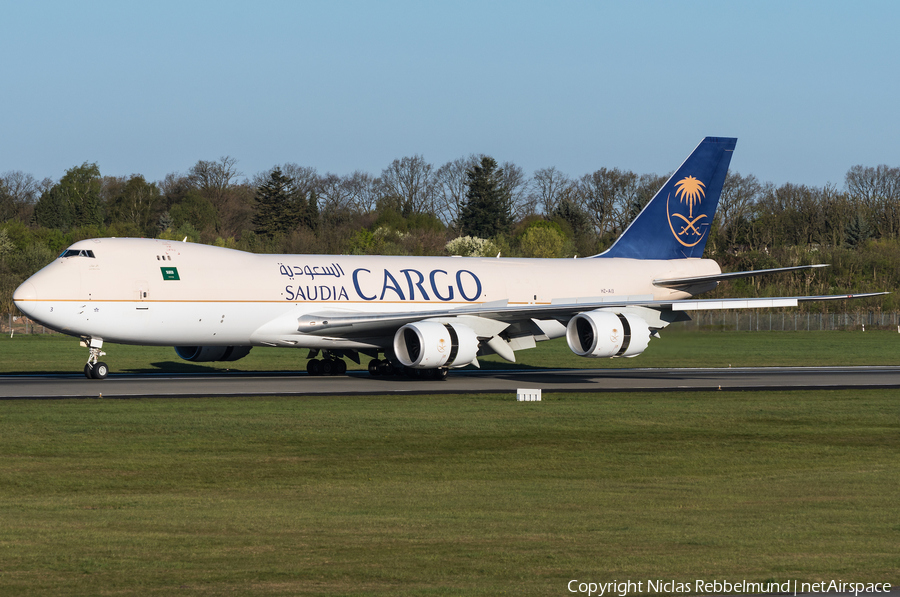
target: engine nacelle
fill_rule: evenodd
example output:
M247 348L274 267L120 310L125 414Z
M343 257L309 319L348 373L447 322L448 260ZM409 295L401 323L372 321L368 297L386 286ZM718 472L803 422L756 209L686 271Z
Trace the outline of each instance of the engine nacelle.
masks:
M197 362L228 361L234 361L245 357L250 351L253 346L174 346L176 353L180 358L188 361Z
M422 321L405 325L396 332L393 344L395 355L404 366L419 369L432 369L440 367L462 367L475 360L478 347L478 341L474 330L464 325L456 323L442 323L431 321Z
M647 323L636 315L615 313L610 311L595 310L581 313L572 318L567 325L566 336L569 347L578 356L598 358L627 357L637 356L647 348L650 340L650 331Z

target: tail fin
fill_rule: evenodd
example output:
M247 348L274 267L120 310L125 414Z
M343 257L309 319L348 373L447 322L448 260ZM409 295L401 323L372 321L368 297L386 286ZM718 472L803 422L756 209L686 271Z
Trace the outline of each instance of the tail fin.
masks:
M669 259L698 258L702 257L737 138L706 137L651 200L608 251L596 256L602 258Z

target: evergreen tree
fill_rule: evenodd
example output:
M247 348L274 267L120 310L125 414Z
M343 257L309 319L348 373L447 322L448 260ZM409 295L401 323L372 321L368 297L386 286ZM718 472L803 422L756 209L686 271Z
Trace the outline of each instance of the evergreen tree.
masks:
M293 180L281 172L280 168L276 167L271 173L269 179L258 187L256 193L256 212L252 218L255 232L271 238L277 234L292 232L299 222L303 220L308 209L302 196L295 188Z
M503 183L503 172L493 158L485 156L480 163L467 172L467 183L466 202L459 214L459 226L462 234L483 238L494 238L499 234L508 232L512 224L511 207L511 194Z
M174 223L173 219L167 210L161 213L157 223L158 231L163 232L173 227Z
M848 222L845 227L845 243L852 248L856 248L867 240L871 235L870 229L866 220L860 213L856 213Z
M301 219L302 223L311 230L317 230L320 214L317 201L317 195L315 191L311 191L309 194L308 203Z

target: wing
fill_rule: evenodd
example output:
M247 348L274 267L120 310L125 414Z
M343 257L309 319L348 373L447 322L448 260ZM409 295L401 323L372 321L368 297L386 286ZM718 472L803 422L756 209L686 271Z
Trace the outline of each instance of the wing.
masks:
M797 306L800 302L838 300L879 296L887 293L736 299L656 300L651 295L639 296L559 300L547 305L509 305L507 300L448 309L407 312L366 313L332 310L302 315L296 319L295 338L305 338L303 345L315 338L354 358L356 350L371 353L372 349L393 349L407 366L412 360L404 351L422 351L421 347L439 342L444 330L454 329L451 336L462 333L468 340L452 340L451 345L468 347L469 351L460 364L478 364L475 356L495 353L510 362L515 362L515 351L536 347L536 342L565 336L573 318L588 320L588 324L576 323L576 328L586 328L578 333L598 337L598 330L588 331L585 326L601 325L599 319L606 319L604 338L616 333L616 328L641 329L653 336L672 322L691 320L686 311L786 307ZM635 356L643 349L639 347L625 356ZM577 351L583 357L588 351Z
M443 320L455 318L478 319L509 325L523 321L550 320L565 322L577 314L598 309L636 308L656 311L662 318L663 325L655 325L650 321L651 327L664 327L668 323L664 315L668 312L703 310L792 307L804 302L855 299L890 294L885 292L876 293L768 298L726 299L655 300L650 296L613 297L600 299L563 300L546 305L508 305L508 301L500 301L450 309L396 313L360 313L349 311L325 311L303 315L298 318L298 331L304 334L343 338L358 338L391 335L404 325L426 320ZM486 325L488 332L499 326Z

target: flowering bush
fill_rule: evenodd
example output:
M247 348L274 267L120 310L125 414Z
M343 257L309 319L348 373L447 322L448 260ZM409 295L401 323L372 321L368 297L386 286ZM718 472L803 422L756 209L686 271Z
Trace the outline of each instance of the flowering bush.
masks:
M446 249L449 254L454 255L477 257L494 257L498 253L498 249L494 243L489 240L470 236L466 236L453 239L447 243Z

